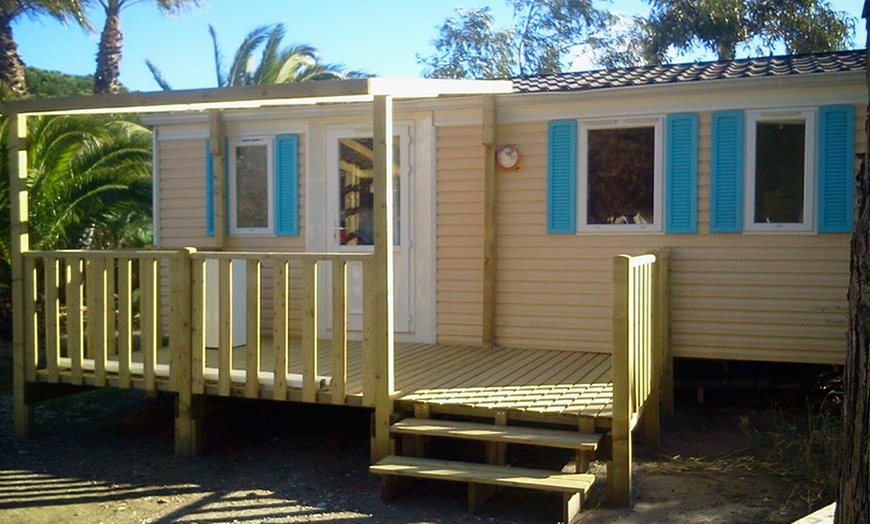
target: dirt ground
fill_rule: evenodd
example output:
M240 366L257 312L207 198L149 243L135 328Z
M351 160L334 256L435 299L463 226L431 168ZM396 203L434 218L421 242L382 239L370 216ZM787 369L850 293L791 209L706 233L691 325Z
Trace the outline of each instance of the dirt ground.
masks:
M368 416L364 411L342 408L326 409L279 403L220 402L207 420L204 455L193 458L176 457L172 450L173 397L151 398L139 392L108 390L91 391L46 402L37 408L35 436L26 442L15 438L12 427L12 402L9 358L0 354L0 523L66 522L220 522L523 523L550 523L559 521L558 497L544 493L505 489L475 515L466 510L464 485L419 482L389 504L379 500L378 479L368 474ZM635 504L632 510L607 509L603 503L604 470L596 463L598 480L580 522L728 522L791 522L809 511L799 480L758 466L752 458L766 445L744 427L758 428L761 435L772 418L769 407L736 407L741 403L698 404L690 400L679 403L677 413L663 421L663 443L658 451L637 446L635 457ZM817 507L829 501L813 501Z

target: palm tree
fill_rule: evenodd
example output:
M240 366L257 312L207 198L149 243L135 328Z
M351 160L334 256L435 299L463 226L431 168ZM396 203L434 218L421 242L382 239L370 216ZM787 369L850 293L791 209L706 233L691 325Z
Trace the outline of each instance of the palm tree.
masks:
M26 15L31 17L44 16L49 16L63 23L74 22L88 29L89 25L82 9L83 0L0 0L0 88L3 92L1 98L24 98L27 93L24 75L24 65L18 53L18 49L12 33L12 23L19 15Z
M137 123L106 116L81 117L42 117L33 121L30 146L31 162L28 174L28 191L31 196L30 215L30 229L34 249L133 247L112 243L111 239L135 239L143 226L150 230L151 204L151 132Z
M146 0L96 0L102 7L107 17L101 34L96 63L96 71L94 77L94 94L117 93L120 87L119 79L122 54L123 40L120 23L120 14L123 9ZM198 5L200 0L153 0L161 11L168 14L178 13L188 7Z
M209 24L209 33L213 44L215 67L218 87L288 83L322 80L330 80L350 78L364 78L372 75L363 72L347 70L342 64L320 64L317 49L307 44L298 44L280 49L285 32L283 24L273 24L259 27L248 33L239 46L228 69L224 67L224 60L217 39L216 30ZM151 61L145 61L156 81L164 91L172 89L161 72ZM259 62L255 63L254 56L258 49L262 49Z
M28 180L29 204L29 229L32 250L76 248L137 247L150 243L151 205L151 132L140 124L108 116L47 116L30 119ZM0 288L9 284L10 221L8 177L0 177ZM6 134L9 119L3 118L0 127L0 171L7 172L8 162Z

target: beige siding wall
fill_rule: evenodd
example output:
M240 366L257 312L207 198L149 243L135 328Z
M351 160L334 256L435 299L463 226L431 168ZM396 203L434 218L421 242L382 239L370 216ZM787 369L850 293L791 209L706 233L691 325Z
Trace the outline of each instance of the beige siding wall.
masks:
M483 163L482 133L480 126L457 126L437 128L436 230L437 283L436 287L437 319L437 342L444 343L481 344L482 334L483 221Z
M206 251L214 249L214 238L205 235L205 143L203 139L173 139L158 141L158 184L159 190L158 207L160 247L168 249L190 246ZM299 146L299 191L300 235L281 237L271 235L255 236L228 235L226 251L278 251L305 252L305 182L306 164L304 136L300 135ZM293 263L291 267L290 283L291 303L291 332L296 336L300 335L299 322L301 315L301 264ZM272 292L274 268L269 262L262 267L262 324L264 329L272 329ZM168 284L164 282L164 296L168 291Z
M498 173L497 228L496 339L501 346L609 352L611 339L611 258L618 253L636 254L664 247L673 248L672 283L672 333L674 354L682 357L807 362L843 362L847 321L846 293L849 269L849 234L709 234L710 189L709 178L711 114L700 114L699 189L699 233L691 235L641 234L604 234L546 235L546 122L499 125L498 143L518 144L523 155L521 170ZM857 111L856 148L863 147L861 111ZM439 300L439 309L450 309Z

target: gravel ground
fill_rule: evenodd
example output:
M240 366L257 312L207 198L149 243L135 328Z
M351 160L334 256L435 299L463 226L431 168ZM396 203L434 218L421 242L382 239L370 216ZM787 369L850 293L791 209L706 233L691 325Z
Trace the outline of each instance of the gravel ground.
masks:
M178 457L172 453L173 398L167 394L153 398L136 391L96 390L46 402L37 408L35 437L25 442L16 438L12 431L9 361L0 354L0 523L58 522L271 522L470 523L475 522L538 523L559 521L559 496L520 490L504 490L476 514L467 512L464 485L420 482L388 504L379 500L378 479L368 474L368 413L356 409L233 400L217 402L206 424L204 455L192 458ZM753 445L739 428L738 418L756 415L730 409L689 406L664 422L663 446L658 453L637 447L635 475L635 507L631 510L614 510L603 507L603 465L595 464L599 478L582 517L582 522L790 522L807 511L790 479L747 467L741 455ZM561 456L545 456L544 460L562 460Z

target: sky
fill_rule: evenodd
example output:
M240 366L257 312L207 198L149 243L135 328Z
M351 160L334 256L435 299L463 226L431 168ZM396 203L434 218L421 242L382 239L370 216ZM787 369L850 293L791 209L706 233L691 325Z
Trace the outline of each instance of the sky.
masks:
M152 1L139 2L122 12L121 23L124 41L121 81L131 91L154 91L159 89L144 62L150 58L174 89L213 87L216 82L211 40L208 34L208 24L214 25L224 57L228 61L247 33L257 26L281 22L285 27L284 45L304 43L319 49L322 62L343 64L349 68L387 77L419 77L422 70L416 55L427 56L435 52L431 42L438 34L437 28L459 7L491 7L498 28L511 23L512 13L504 1L446 0L202 0L200 6L174 16L162 16ZM76 26L68 27L47 18L30 19L23 17L13 23L13 32L21 57L27 65L72 74L93 75L100 31L104 20L101 9L89 11L95 30L89 33ZM859 0L831 0L832 6L857 18L855 47L863 47L866 38ZM642 0L615 0L609 4L595 4L616 14L648 14L649 6ZM582 70L594 67L585 56L573 59L571 70ZM711 60L710 54L693 54L689 59Z

